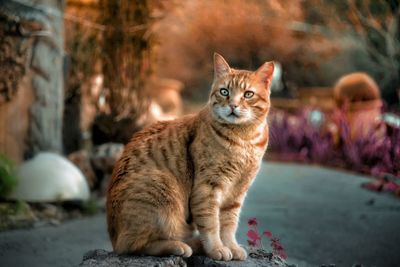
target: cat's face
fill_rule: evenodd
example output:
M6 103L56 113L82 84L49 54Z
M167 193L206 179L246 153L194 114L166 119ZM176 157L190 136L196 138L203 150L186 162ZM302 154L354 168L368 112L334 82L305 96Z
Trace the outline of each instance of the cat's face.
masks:
M272 62L268 62L261 66L258 70L254 72L242 70L231 69L224 59L218 54L214 54L214 80L210 96L210 103L212 107L212 112L213 118L222 123L231 124L245 124L260 123L264 121L269 110L270 102L269 98L270 92L270 88L274 66Z

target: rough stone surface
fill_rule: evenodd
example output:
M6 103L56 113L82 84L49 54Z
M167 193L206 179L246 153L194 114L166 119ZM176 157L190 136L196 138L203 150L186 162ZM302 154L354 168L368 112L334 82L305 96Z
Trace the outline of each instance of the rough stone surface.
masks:
M182 267L186 266L205 267L250 267L259 267L263 266L268 267L290 267L285 262L278 257L274 256L270 253L261 250L250 252L246 261L231 261L227 262L221 261L216 261L204 256L193 256L187 259L178 256L162 257L140 256L127 255L119 256L112 252L109 252L105 250L94 250L88 252L84 255L82 263L78 266L85 267L111 267L109 266L122 267L134 266L139 267L148 267L152 266L157 267Z

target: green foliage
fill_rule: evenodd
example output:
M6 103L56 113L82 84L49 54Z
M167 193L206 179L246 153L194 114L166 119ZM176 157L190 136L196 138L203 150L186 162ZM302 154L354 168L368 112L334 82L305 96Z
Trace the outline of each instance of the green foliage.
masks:
M13 216L21 214L25 214L25 213L29 212L30 209L29 204L24 201L20 200L16 200L18 201L10 202L5 202L0 205L0 216Z
M14 208L15 214L21 213L25 213L29 211L30 209L30 207L28 203L22 200L16 200L15 203L15 210Z
M35 222L35 217L31 210L29 204L24 201L18 200L11 202L0 202L0 232L12 229L27 227L31 226Z
M3 197L10 193L15 187L17 184L17 178L15 172L15 166L13 162L4 155L0 154L0 197Z
M89 215L93 215L99 212L99 207L96 200L92 198L91 198L83 204L82 209L83 214Z

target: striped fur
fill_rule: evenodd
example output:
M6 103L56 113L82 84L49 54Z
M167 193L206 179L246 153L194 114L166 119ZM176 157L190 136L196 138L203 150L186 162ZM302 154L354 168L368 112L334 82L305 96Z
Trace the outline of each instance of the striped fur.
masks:
M136 134L126 147L122 156L115 166L107 197L107 209L108 229L114 250L118 253L141 253L151 255L180 255L188 257L194 252L204 252L215 260L245 260L246 251L238 245L235 238L239 214L245 195L258 170L260 162L268 143L268 131L266 120L269 108L269 90L273 69L273 63L266 63L255 72L231 69L222 57L216 53L214 57L215 75L208 104L197 114L185 116L173 121L159 122ZM244 94L248 90L255 92L252 98L245 98ZM221 96L221 88L229 89L229 96ZM228 115L227 110L237 115ZM228 105L237 106L233 108Z

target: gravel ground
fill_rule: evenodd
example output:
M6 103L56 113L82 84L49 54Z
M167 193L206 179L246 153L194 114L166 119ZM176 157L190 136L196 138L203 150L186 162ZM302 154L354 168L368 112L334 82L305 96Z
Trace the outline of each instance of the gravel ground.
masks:
M365 266L379 266L384 267L399 266L400 260L399 246L400 242L400 233L398 226L400 219L400 200L389 195L370 192L360 188L361 183L367 181L367 177L318 167L276 163L267 163L262 166L259 176L248 193L242 214L238 238L240 242L246 243L246 220L251 217L258 217L260 232L267 229L280 239L289 257L288 261L303 266L316 266L333 263L337 266L351 266L356 263L361 263ZM16 230L0 233L0 266L18 267L23 266L37 267L64 266L76 266L80 263L85 252L94 249L112 249L106 231L105 214L99 214L92 217L65 222L58 226L47 226L24 230ZM265 245L268 250L268 245L266 241Z

